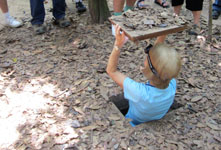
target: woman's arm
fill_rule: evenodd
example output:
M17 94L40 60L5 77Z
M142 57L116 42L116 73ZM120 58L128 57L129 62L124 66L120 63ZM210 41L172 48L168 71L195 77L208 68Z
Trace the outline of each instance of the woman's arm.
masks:
M122 88L123 88L123 83L126 77L127 76L123 74L117 70L118 61L120 54L120 50L127 41L127 37L126 37L124 32L121 33L120 31L120 27L118 24L116 27L116 32L115 30L116 35L116 39L114 45L114 47L111 54L110 54L106 70L108 74L112 79L114 81Z
M167 35L161 35L163 36L158 36L154 44L155 45L160 43L164 43L165 39L166 39Z

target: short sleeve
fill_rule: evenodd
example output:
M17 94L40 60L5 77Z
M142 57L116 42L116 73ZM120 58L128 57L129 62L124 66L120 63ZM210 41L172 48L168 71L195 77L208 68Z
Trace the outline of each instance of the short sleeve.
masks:
M128 77L124 80L123 86L124 94L124 98L130 100L128 101L139 102L141 100L144 95L144 93L146 93L148 89L145 86L145 84L137 82L133 80Z
M170 82L171 87L174 87L172 88L176 90L176 79L173 78Z

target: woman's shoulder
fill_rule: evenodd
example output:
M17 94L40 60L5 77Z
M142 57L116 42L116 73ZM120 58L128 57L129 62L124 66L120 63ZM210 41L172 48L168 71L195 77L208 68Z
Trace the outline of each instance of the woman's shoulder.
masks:
M170 84L176 86L176 79L174 77L172 80L171 78Z

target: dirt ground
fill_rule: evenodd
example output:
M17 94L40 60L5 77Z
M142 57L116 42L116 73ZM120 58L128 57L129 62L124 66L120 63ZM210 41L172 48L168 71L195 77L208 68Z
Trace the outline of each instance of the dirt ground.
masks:
M46 18L45 23L48 28L48 32L42 35L35 36L29 22L31 18L28 0L16 1L8 0L12 15L16 16L24 22L24 26L17 29L3 28L0 32L0 150L59 150L63 149L70 150L86 150L90 149L103 150L107 149L138 150L156 149L181 150L220 150L221 144L221 69L221 26L214 24L213 29L213 42L207 42L207 20L204 14L201 20L202 31L200 36L189 36L186 31L169 35L166 41L168 45L175 47L180 54L183 62L181 72L178 78L178 87L175 99L184 106L170 112L163 119L143 124L134 128L129 125L129 120L123 119L119 112L114 109L113 105L109 100L110 96L119 94L123 91L109 78L105 71L108 58L113 46L114 38L111 34L111 25L109 21L102 24L92 24L88 11L82 14L77 14L72 0L68 0L67 16L73 24L65 30L51 24L51 1L46 6ZM130 42L123 48L119 63L119 69L132 78L144 83L145 79L139 72L139 66L143 63L145 42L141 41L138 45ZM183 10L182 14L188 17L192 16L190 12ZM110 11L113 5L109 1Z

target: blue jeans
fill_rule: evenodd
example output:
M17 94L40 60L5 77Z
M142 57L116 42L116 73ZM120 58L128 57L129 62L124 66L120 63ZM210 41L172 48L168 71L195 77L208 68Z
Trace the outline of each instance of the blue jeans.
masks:
M215 0L215 2L213 4L213 10L215 10L221 12L221 0Z
M44 0L30 0L31 12L32 18L31 23L32 25L43 24L44 22L45 15ZM56 19L60 19L64 17L65 17L65 6L66 8L65 0L52 0L53 2L53 15L55 18Z

